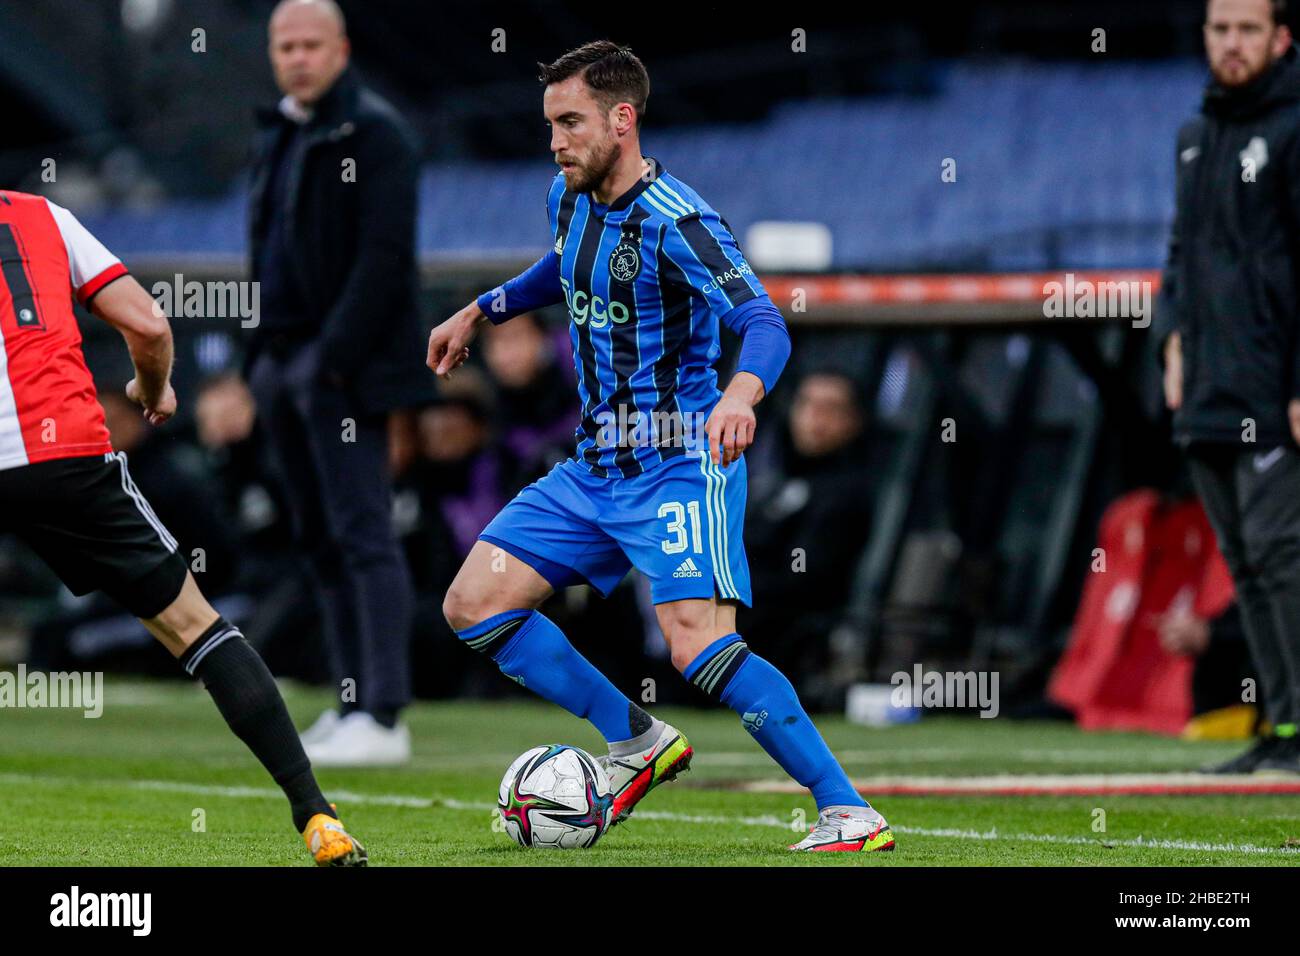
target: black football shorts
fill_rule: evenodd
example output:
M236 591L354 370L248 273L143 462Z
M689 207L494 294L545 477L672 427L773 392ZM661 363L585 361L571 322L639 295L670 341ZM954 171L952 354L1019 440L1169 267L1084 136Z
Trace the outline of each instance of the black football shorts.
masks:
M123 451L102 455L51 460L0 471L0 532L15 533L43 559L75 595L82 595L99 590L110 596L138 618L154 618L177 598L188 569L175 541L132 481Z

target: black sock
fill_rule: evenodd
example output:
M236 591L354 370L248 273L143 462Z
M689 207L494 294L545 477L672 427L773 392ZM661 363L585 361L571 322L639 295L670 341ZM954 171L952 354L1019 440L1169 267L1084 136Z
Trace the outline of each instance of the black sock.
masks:
M396 725L398 717L397 711L388 709L377 709L371 712L371 716L382 726L388 729L393 729Z
M290 801L295 827L300 833L315 813L334 814L319 788L295 728L272 676L261 657L246 641L240 631L220 616L181 656L180 663L190 675L200 678L230 728L259 759Z
M629 701L629 725L631 734L634 738L640 736L650 729L653 724L653 718L633 702Z

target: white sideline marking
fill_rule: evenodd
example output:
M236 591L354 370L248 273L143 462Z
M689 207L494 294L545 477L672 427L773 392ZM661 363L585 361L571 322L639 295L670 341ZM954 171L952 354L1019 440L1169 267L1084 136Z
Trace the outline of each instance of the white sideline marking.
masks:
M895 833L937 838L985 841L1029 842L1063 845L1122 847L1181 850L1212 853L1239 853L1288 856L1300 855L1300 849L1272 847L1251 844L1217 843L1137 837L1111 840L1048 834L1020 833L1001 833L994 829L983 831L969 829L899 826L890 824ZM126 789L222 796L237 799L283 799L283 794L276 788L208 785L158 780L84 780L80 778L11 773L0 773L0 784L53 783L121 787ZM360 805L397 806L419 809L439 807L458 811L487 812L497 809L495 804L436 797L428 798L394 794L365 794L336 789L331 794L336 801ZM700 815L643 810L636 813L638 819L705 825L769 827L791 831L791 821L774 815L744 816Z
M868 764L880 762L899 763L920 763L956 760L977 760L983 757L1001 762L1009 759L1067 764L1089 763L1118 764L1135 764L1148 767L1155 763L1183 765L1213 756L1208 752L1146 752L1138 750L1131 752L1097 749L1046 750L1030 748L982 752L968 748L900 748L895 749L855 750L835 750L841 763ZM727 766L770 765L772 759L763 752L741 751L710 751L706 754L710 765Z
M835 750L836 756L851 770L860 765L887 764L944 763L957 760L976 765L982 760L988 764L1004 765L1009 758L1065 766L1097 764L1109 767L1168 767L1172 770L1188 772L1189 766L1232 755L1236 750L1223 748L1181 752L1177 751L1160 752L1088 750L1055 751L1031 749L980 752L965 748L931 748L883 749L876 750ZM453 768L485 768L509 765L518 754L504 753L479 753L417 754L407 768L416 770L435 770ZM772 767L772 759L760 750L749 751L707 751L707 765L713 769L729 768Z
M1293 776L1274 777L1244 774L1222 775L1199 773L1149 773L1145 774L1004 774L977 776L883 775L851 780L855 788L862 794L923 796L932 795L999 796L1003 795L1046 796L1136 795L1140 796L1262 794L1300 794L1300 780ZM745 792L802 794L806 790L791 779L747 781L733 784L730 788Z

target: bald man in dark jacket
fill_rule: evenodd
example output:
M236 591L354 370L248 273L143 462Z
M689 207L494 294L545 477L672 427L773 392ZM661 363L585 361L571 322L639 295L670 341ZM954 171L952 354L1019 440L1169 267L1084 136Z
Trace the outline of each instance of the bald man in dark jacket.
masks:
M326 711L302 738L315 765L394 765L410 759L409 733L397 718L410 696L408 644L413 599L407 568L391 523L391 483L387 462L387 414L431 398L418 319L415 245L417 156L409 129L389 104L361 85L348 63L349 48L341 12L330 0L286 0L275 9L270 26L271 60L284 99L260 116L249 218L252 275L260 284L260 316L247 363L250 384L280 466L299 542L309 555L320 592L330 663L340 695L340 709Z

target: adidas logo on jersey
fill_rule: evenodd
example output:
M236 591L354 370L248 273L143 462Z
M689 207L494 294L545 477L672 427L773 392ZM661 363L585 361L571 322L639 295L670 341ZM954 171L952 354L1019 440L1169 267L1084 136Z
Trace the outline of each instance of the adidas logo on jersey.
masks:
M696 578L703 577L702 571L694 564L693 559L688 558L673 572L673 578Z

